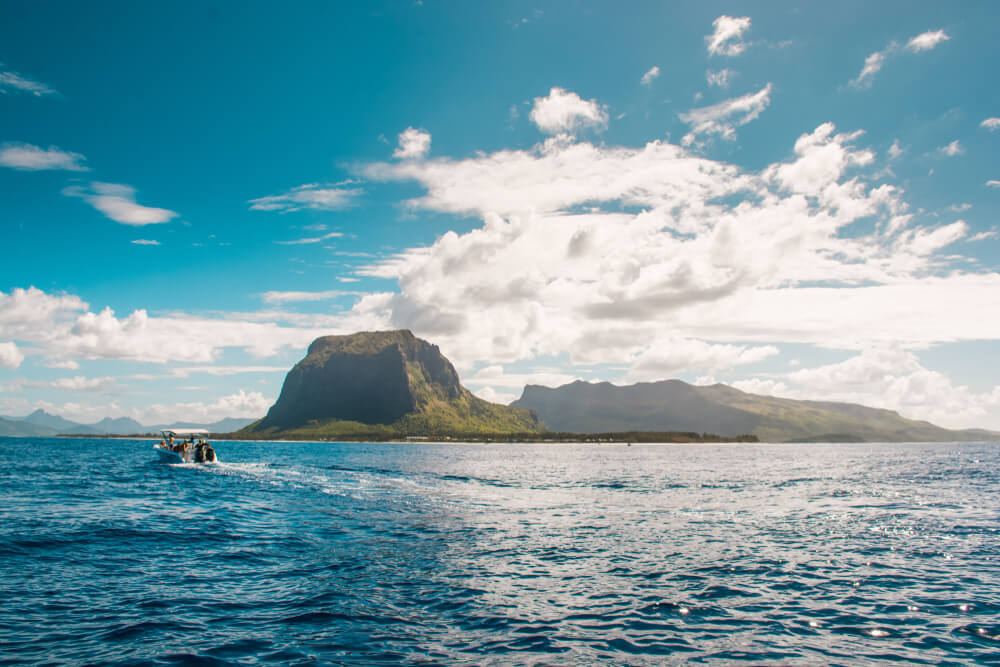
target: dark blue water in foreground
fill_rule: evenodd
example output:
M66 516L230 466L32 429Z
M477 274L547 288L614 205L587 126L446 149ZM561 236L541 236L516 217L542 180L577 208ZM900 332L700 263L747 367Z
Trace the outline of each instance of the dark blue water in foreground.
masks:
M220 466L172 466L155 462L150 442L0 438L0 663L48 663L513 664L653 664L739 661L812 664L1000 662L1000 445L529 446L257 443L217 443Z

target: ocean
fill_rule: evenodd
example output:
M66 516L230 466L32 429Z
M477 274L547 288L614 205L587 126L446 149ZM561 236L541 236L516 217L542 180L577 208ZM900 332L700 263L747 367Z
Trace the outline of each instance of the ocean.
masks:
M149 440L0 439L0 664L236 664L649 665L698 663L809 664L1000 664L1000 444L616 445L534 445L217 442L218 466L171 465L158 462Z

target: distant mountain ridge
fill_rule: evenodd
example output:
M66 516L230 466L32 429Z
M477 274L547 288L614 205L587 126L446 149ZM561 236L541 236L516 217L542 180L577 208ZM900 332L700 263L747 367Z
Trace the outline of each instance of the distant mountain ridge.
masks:
M687 431L732 436L747 434L755 435L762 441L780 442L793 441L968 441L1000 438L1000 433L977 429L948 430L927 422L907 419L892 411L846 403L794 400L746 393L726 385L694 386L679 380L618 386L607 383L589 383L580 381L554 388L532 385L526 386L521 397L510 405L533 410L546 427L554 431L593 433L630 430L649 431Z
M398 438L410 436L455 435L475 436L541 432L541 426L530 411L491 403L477 397L461 385L457 372L436 346L416 337L408 329L320 337L310 345L306 356L289 371L277 400L262 420L239 432L242 437L377 437Z
M178 428L202 429L214 433L226 433L240 429L254 421L246 418L225 418L212 423L178 422L173 424L153 425L144 425L130 418L105 418L95 424L82 424L39 409L24 417L0 416L0 437L50 437L60 435L126 435L156 433L163 429Z

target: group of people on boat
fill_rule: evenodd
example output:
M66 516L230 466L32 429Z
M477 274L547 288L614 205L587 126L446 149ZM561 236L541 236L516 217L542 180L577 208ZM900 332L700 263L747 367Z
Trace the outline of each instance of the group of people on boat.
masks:
M187 453L193 449L193 461L196 463L211 463L217 460L215 452L210 443L200 438L196 442L193 436L181 441L175 443L173 433L166 435L166 440L161 440L160 447L167 449L181 455L182 458L187 458Z

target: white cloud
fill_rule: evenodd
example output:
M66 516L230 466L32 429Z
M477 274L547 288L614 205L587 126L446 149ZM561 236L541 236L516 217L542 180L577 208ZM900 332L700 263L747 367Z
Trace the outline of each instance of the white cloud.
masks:
M641 79L641 84L647 86L651 85L654 80L659 77L660 73L660 69L658 66L654 66L644 74Z
M543 132L549 134L573 134L580 129L588 127L599 130L605 128L608 122L608 112L593 99L585 100L575 93L554 86L547 97L536 97L530 116L531 121Z
M851 81L851 85L858 88L867 87L871 87L874 76L880 71L884 64L888 55L896 48L891 47L884 51L877 51L866 57L862 70L856 78Z
M89 189L76 186L71 186L63 190L63 194L81 198L108 218L119 223L134 226L165 223L179 214L166 209L143 206L135 202L135 189L128 185L96 182L92 182Z
M0 166L26 171L55 170L78 171L88 171L87 167L81 164L86 158L80 154L63 150L53 145L46 149L31 144L7 142L0 147Z
M773 346L750 347L730 344L713 344L702 340L668 337L658 337L646 350L636 357L628 371L628 381L644 381L665 379L685 371L716 371L744 365L751 365L778 354L779 350Z
M987 187L996 188L1000 188L1000 180L988 180L985 184Z
M963 154L965 153L965 149L960 144L959 140L954 140L945 146L939 147L938 152L945 156L951 157Z
M38 386L62 390L75 391L99 391L107 388L114 384L115 378L111 377L104 377L88 378L81 376L75 376L70 378L60 378L50 382L34 383L26 383L32 386Z
M923 33L912 38L908 41L906 48L913 52L918 52L932 49L942 42L951 38L942 30L936 30Z
M895 160L899 158L905 151L901 146L898 139L894 139L893 143L888 150L889 155L891 160Z
M950 38L941 30L925 32L910 39L904 48L896 41L890 42L883 50L874 52L866 58L862 69L858 76L849 83L856 88L867 88L871 87L874 77L882 68L888 59L906 51L916 53L932 49L940 43Z
M727 89L736 73L731 70L725 68L718 71L706 70L706 80L709 86L716 86Z
M426 156L430 149L431 143L431 134L425 130L409 127L398 135L398 148L393 152L393 157L403 159L420 159Z
M334 238L342 237L344 235L340 232L332 232L316 237L309 237L298 239L283 241L275 241L276 244L283 245L299 245L320 243L320 242Z
M482 217L482 226L462 234L448 232L430 246L410 249L362 268L358 274L398 281L399 292L365 295L353 311L385 327L407 327L439 344L452 360L465 368L486 360L498 365L565 353L575 363L634 363L661 334L713 344L794 342L852 349L874 342L898 341L905 345L1000 337L1000 320L981 316L1000 309L1000 276L991 272L965 273L970 264L939 252L968 231L963 222L936 228L910 212L899 187L869 181L874 152L855 145L864 136L859 132L837 133L831 123L799 136L792 157L755 173L696 156L668 142L651 142L637 149L548 140L528 150L505 150L458 160L444 158L416 165L378 163L362 169L371 180L415 181L427 191L408 203L415 208Z
M58 95L57 91L42 82L37 81L11 70L2 69L4 63L0 63L0 94L6 94L14 92L26 93L37 97Z
M713 21L714 30L712 34L705 37L708 52L713 55L737 56L745 50L746 45L741 39L743 33L751 27L751 17L732 17L725 15L721 15Z
M132 244L148 246L157 246L161 245L159 241L155 240L143 239L136 239L131 241Z
M987 129L992 132L1000 128L1000 118L995 117L991 117L984 120L980 123L980 127Z
M51 368L61 369L76 370L80 367L78 362L71 360L52 360L46 363L46 367Z
M24 356L18 348L16 344L12 342L4 342L0 344L0 368L11 369L9 370L17 369L23 361Z
M320 335L374 329L372 319L349 314L338 316L303 316L300 322L294 315L277 313L231 314L220 318L194 317L183 315L153 317L141 309L119 319L109 307L95 313L76 296L54 296L33 288L26 290L18 288L7 294L0 292L0 339L31 344L52 362L83 359L100 359L134 361L163 364L172 362L193 363L208 363L216 361L223 349L240 349L257 358L272 357L286 347L303 348Z
M346 182L325 184L317 183L304 184L279 195L273 195L249 200L250 210L289 212L304 210L341 210L355 205L358 198L365 193L362 189L355 187L346 187L352 185L351 180Z
M338 290L331 290L327 291L310 292L306 291L269 291L260 295L262 300L266 303L276 304L294 302L304 302L321 301L333 299L346 295L356 294L355 293Z
M683 138L682 143L686 146L694 143L698 135L719 135L725 139L735 139L735 128L745 125L758 117L769 106L772 84L768 84L758 92L727 100L711 106L694 109L678 115L681 121L691 126L691 131Z
M93 423L105 417L129 417L146 426L182 422L211 423L227 417L238 418L262 418L274 401L259 392L250 392L240 389L236 393L223 396L208 402L198 402L157 403L144 407L126 409L114 402L107 404L90 404L71 402L57 404L41 401L30 404L24 401L0 401L5 409L15 412L28 412L36 408L42 408L52 414L83 423Z
M995 226L992 229L974 234L967 239L970 242L976 242L993 238L1000 238L1000 233Z
M893 410L907 417L927 420L946 427L961 428L982 420L988 409L1000 405L1000 385L988 393L976 393L963 386L956 386L942 373L925 368L914 353L893 345L866 347L858 355L841 362L809 369L803 369L787 374L788 381L797 385L794 396L821 395L826 399L851 402Z
M477 396L482 399L492 403L496 403L504 405L508 405L512 402L520 397L520 393L509 391L505 392L496 390L492 387L487 386L472 392Z

